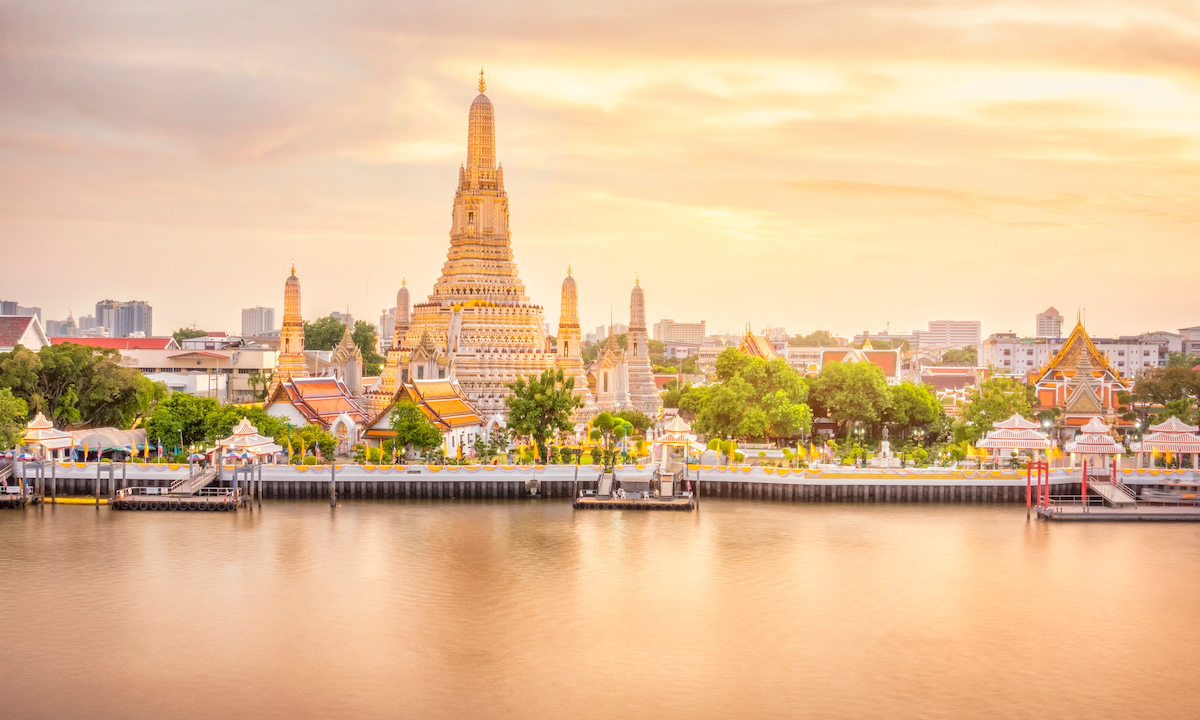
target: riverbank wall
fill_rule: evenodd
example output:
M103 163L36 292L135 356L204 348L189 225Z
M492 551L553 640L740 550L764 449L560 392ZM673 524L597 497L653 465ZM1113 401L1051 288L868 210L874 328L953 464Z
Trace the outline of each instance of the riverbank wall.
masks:
M1026 473L1015 471L964 471L940 469L882 470L836 468L805 470L690 466L686 482L704 498L722 498L790 502L907 503L1025 503ZM257 469L254 474L256 495L261 487L262 499L328 499L331 478L340 500L401 499L527 499L534 484L540 497L571 499L577 490L595 489L601 469L595 466L392 466L346 465L336 466L261 466L261 486ZM55 463L57 494L64 497L92 495L98 490L103 497L122 487L165 487L188 472L187 465L113 465L111 487L108 464L100 464L98 480L96 463ZM1170 480L1198 477L1196 471L1122 470L1119 477L1128 485L1157 485ZM1050 477L1051 495L1079 495L1081 490L1080 470L1053 470ZM617 468L617 476L649 476L657 466L628 466ZM217 486L229 487L234 467L226 465ZM51 471L46 464L47 496ZM25 474L32 478L32 465Z

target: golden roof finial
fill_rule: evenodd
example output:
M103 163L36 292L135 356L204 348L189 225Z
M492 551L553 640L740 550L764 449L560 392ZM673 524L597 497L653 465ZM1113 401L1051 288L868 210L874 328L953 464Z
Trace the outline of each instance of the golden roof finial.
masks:
M635 272L635 286L640 286L640 274Z
M405 287L406 285L406 275L402 274L402 287Z
M291 262L291 275L295 276L295 267L294 258Z
M572 262L568 261L568 276L572 276L572 268L571 263Z
M478 89L481 95L486 91L486 83L484 77L484 72L482 67L479 74Z

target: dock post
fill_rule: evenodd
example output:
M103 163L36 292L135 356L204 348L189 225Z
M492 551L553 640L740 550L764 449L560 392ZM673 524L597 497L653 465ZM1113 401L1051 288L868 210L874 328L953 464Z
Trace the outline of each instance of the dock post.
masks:
M122 466L122 475L121 479L122 483L121 487L123 488L127 486L127 469L128 463L124 463Z
M52 457L51 464L51 493L52 501L56 501L56 469L57 461L56 463Z
M109 495L109 502L111 503L114 499L115 473L114 463L110 462L109 467L109 480L107 488Z
M700 484L701 470L699 469L697 470L696 483L694 493L696 509L699 510L700 498Z
M262 473L262 467L261 462L258 467L257 473L258 477L257 500L258 505L261 509L261 503L263 490Z
M1082 466L1081 487L1081 503L1083 506L1083 512L1088 512L1087 495L1088 490L1087 485L1088 460L1085 455Z
M100 487L102 467L99 458L99 453L98 451L97 470L95 482L95 505L98 510L99 505Z
M336 464L335 460L331 460L330 464L331 472L330 487L330 507L336 507L337 503L336 486Z
M1027 483L1026 494L1027 520L1030 516L1031 500L1032 468L1033 462L1027 464Z

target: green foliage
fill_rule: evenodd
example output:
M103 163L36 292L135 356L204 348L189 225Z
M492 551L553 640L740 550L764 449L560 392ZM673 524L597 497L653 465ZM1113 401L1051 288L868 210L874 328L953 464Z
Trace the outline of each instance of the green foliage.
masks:
M26 423L28 419L28 406L25 400L15 396L9 387L0 387L0 450L8 450L14 447L24 436Z
M181 328L173 333L173 337L176 343L182 347L183 340L199 337L203 337L207 335L207 331L193 328L188 328Z
M547 457L549 437L560 431L571 431L574 427L570 419L575 409L582 406L583 400L574 394L574 378L564 376L563 369L545 369L539 377L533 375L518 377L516 381L507 385L514 393L504 399L507 409L506 424L517 436L527 436L533 439L541 457Z
M1184 400L1200 397L1200 372L1194 371L1186 364L1150 369L1137 379L1131 392L1122 391L1118 395L1118 402L1129 409L1125 419L1142 421L1144 425L1149 421L1153 409Z
M964 422L961 433L966 440L975 442L993 428L994 423L1018 414L1027 419L1033 419L1038 403L1035 387L1019 379L1006 377L994 377L986 380L976 387L968 388L966 402L962 410L961 417Z
M1192 368L1200 366L1200 357L1179 351L1170 351L1168 354L1167 367L1179 367Z
M247 378L247 384L251 387L255 400L260 402L264 400L274 378L274 372L262 373L260 370L256 369L251 372Z
M306 424L298 428L291 428L290 433L294 454L298 456L302 450L306 457L315 457L314 445L319 446L324 459L333 458L336 451L337 439L329 432L316 425ZM276 442L286 449L288 442L286 426L282 441L277 437Z
M345 325L332 316L327 316L319 319L315 323L304 322L304 342L305 350L325 351L332 350L340 341L345 331Z
M248 418L262 436L274 438L281 446L286 447L288 429L282 419L269 415L261 408L227 404L213 409L205 416L205 439L215 440L231 436L234 427L244 418ZM283 442L278 441L282 438Z
M593 419L592 426L591 439L601 441L602 461L606 468L611 469L616 462L617 446L623 439L633 434L634 428L630 422L610 413L603 412Z
M665 408L679 408L683 396L692 391L693 387L691 383L685 383L681 388L677 380L671 380L665 384L663 390L660 394Z
M122 365L120 351L72 343L44 347L36 353L21 346L0 355L0 387L9 387L15 396L25 400L31 413L41 412L61 426L69 420L97 427L106 426L128 428L140 414L146 414L154 399L164 392L136 369Z
M144 423L148 441L159 442L166 446L180 443L185 450L189 445L202 442L211 437L207 430L208 416L219 411L220 405L216 399L199 397L184 393L172 393L157 406Z
M941 359L937 364L940 366L957 366L974 367L978 365L978 350L974 345L964 348L951 349L944 352Z
M825 364L812 389L813 404L818 414L823 412L842 426L848 427L852 423L875 423L881 420L891 401L886 380L881 369L873 364L865 362L833 362Z
M652 419L640 411L634 410L623 410L614 414L618 417L630 423L638 434L644 434L652 424Z
M357 320L352 333L352 338L362 354L363 362L363 376L378 376L386 359L376 351L377 339L376 327L367 321Z
M889 404L883 413L883 421L907 428L914 426L927 426L944 413L944 409L931 389L923 384L916 384L906 380L897 385L888 387Z
M407 400L395 404L391 414L390 421L392 429L397 432L396 442L403 448L416 448L422 451L428 451L437 448L442 444L443 438L441 431L431 422L414 402Z
M1165 404L1163 410L1154 417L1153 423L1156 424L1167 421L1170 417L1175 417L1187 424L1195 426L1197 417L1200 414L1193 410L1191 399L1185 397L1177 400L1171 401Z
M835 337L828 331L822 330L818 330L803 336L797 335L789 339L788 345L794 347L837 347L838 343Z
M751 357L733 348L727 348L717 356L715 363L719 384L705 388L694 388L679 398L679 409L695 416L694 428L698 432L712 436L762 439L787 438L810 431L813 413L805 401L808 396L808 385L781 357L770 361Z

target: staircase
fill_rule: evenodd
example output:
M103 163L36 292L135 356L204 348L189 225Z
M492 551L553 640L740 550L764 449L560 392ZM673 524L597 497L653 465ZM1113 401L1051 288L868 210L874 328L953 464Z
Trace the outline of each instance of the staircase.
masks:
M1129 488L1122 483L1118 485L1112 484L1111 479L1106 476L1096 476L1088 477L1088 490L1094 492L1104 498L1106 504L1116 507L1136 507L1136 501L1133 495L1129 492Z
M169 489L169 495L192 495L215 480L217 476L218 469L214 466L203 468L183 478L173 481Z

